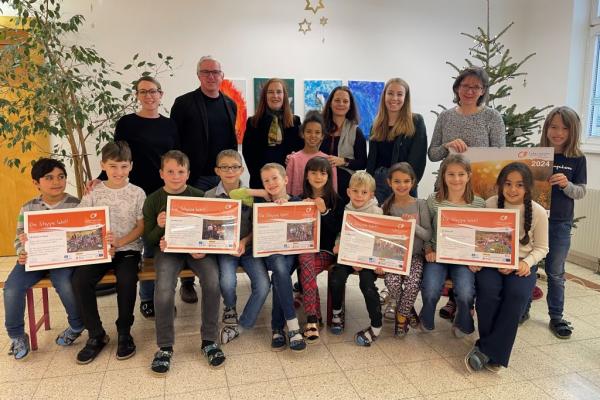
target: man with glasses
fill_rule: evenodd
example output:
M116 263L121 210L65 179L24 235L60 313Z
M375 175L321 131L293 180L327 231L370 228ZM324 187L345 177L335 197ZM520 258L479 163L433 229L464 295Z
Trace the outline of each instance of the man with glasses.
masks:
M171 119L177 124L181 150L190 158L190 173L189 184L204 191L206 191L218 185L219 180L215 173L216 157L219 152L226 149L237 150L237 141L235 131L235 127L237 108L235 102L221 92L220 88L224 75L219 62L211 56L202 56L197 65L197 73L200 83L200 87L190 92L176 98L171 111ZM192 279L182 279L181 295L183 302L194 303L198 301Z

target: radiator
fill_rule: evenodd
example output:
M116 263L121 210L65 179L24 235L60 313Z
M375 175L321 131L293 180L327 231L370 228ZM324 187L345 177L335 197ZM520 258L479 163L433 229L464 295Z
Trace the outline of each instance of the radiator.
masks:
M576 223L577 228L572 231L573 236L571 246L571 252L578 256L588 258L597 262L600 257L600 190L592 189L588 189L586 195L583 199L575 201L575 218L585 216L585 218Z

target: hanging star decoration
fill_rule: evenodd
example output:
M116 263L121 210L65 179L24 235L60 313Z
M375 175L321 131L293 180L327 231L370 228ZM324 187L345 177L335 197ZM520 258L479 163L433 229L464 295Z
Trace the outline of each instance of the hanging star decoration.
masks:
M328 18L324 17L321 17L320 22L320 24L324 27L328 22Z
M316 6L312 6L311 1L312 0L306 0L306 5L304 10L311 11L315 14L317 13L319 9L321 9L325 8L324 3L323 5L323 0L318 0L318 2Z
M303 33L305 36L307 32L311 31L311 22L308 22L305 17L304 20L298 23L299 25L299 29L298 31Z

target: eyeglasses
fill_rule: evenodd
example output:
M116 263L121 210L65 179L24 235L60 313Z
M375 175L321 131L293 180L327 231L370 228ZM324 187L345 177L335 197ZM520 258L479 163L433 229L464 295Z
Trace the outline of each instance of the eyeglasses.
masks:
M235 165L233 166L219 166L215 167L217 168L222 172L235 172L239 171L242 167L241 165Z
M200 70L199 73L204 76L211 76L216 77L221 76L223 72L220 70Z
M143 96L148 95L153 96L157 96L158 94L162 94L162 90L158 89L159 90L155 89L146 90L142 89L137 91L137 94L143 97Z
M472 91L473 92L481 91L484 88L481 86L471 86L464 84L460 84L459 87L462 90L466 92Z

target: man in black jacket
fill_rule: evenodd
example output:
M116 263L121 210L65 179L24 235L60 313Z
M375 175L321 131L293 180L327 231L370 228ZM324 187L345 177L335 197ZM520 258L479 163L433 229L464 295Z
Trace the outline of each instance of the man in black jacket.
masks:
M237 108L233 100L219 91L224 75L219 62L210 56L202 56L197 65L197 73L200 83L199 88L176 98L171 111L170 117L177 125L181 149L188 157L190 161L190 171L189 184L206 192L219 184L219 178L215 175L216 157L219 152L226 149L237 150L237 140L235 132L235 127ZM182 279L180 293L183 301L189 303L196 303L198 298L194 288L194 278Z
M210 190L218 184L219 180L214 171L217 154L221 151L227 149L237 150L237 141L235 131L235 127L237 108L233 100L219 91L224 75L219 62L210 56L203 56L197 64L197 73L200 83L200 88L176 98L170 114L171 119L176 123L179 133L181 150L190 158L190 184L204 191Z

